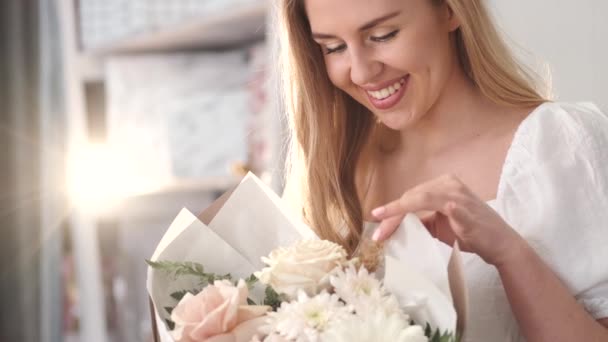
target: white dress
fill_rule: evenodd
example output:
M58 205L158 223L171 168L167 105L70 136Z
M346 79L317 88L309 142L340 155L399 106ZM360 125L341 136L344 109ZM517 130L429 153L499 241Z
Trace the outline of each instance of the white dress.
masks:
M507 155L500 180L496 199L488 202L510 225L520 233L566 285L579 302L596 319L608 317L608 117L602 114L593 104L545 103L534 110L519 126ZM471 342L524 341L510 307L496 269L474 254L464 253L464 266L470 301L467 330L463 341ZM442 244L447 256L451 248Z
M566 285L575 297L595 319L608 318L608 117L591 103L544 103L527 116L517 129L505 160L498 187L497 198L487 203L507 222L522 235L540 256ZM517 342L524 341L512 312L496 268L487 264L475 254L463 253L463 263L469 297L467 327L462 342ZM447 261L451 253L451 247L438 242ZM378 223L365 222L365 234L371 234Z

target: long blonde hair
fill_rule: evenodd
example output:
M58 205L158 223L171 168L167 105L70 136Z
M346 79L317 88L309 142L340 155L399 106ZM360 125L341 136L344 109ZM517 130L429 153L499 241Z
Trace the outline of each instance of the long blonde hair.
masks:
M298 194L297 199L305 221L323 238L339 243L352 253L360 240L363 222L363 216L356 172L366 172L359 160L368 141L375 135L375 126L373 115L364 107L332 84L327 74L322 53L312 38L310 27L302 0L281 0L275 10L278 14L277 26L280 42L279 46L280 84L290 129L292 133L286 171L287 190ZM494 25L483 0L428 0L437 5L446 3L460 21L460 27L454 32L457 51L462 69L486 97L501 105L528 107L547 102L537 89L534 75L515 59Z

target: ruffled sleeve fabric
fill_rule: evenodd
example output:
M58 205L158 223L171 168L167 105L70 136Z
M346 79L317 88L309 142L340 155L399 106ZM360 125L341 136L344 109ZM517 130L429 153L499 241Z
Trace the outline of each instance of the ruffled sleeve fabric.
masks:
M495 208L509 224L519 231L543 259L556 273L590 314L597 319L608 317L608 117L592 104L545 103L524 120L517 131L504 165Z

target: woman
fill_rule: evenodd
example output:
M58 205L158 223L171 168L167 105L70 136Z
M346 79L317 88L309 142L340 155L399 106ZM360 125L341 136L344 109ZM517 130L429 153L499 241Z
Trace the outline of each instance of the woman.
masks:
M591 105L550 103L539 91L531 74L515 61L491 21L484 0L283 0L279 6L284 97L293 135L286 197L295 200L305 219L321 237L339 242L352 253L360 241L364 221L381 221L372 238L385 241L409 211L417 213L433 235L450 245L457 239L467 252L464 265L471 298L465 341L608 341L608 255L602 247L608 244L608 119Z

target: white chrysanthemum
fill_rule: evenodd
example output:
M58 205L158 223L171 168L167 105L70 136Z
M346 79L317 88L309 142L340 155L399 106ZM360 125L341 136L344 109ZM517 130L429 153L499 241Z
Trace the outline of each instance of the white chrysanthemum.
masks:
M373 296L361 298L355 305L352 305L354 310L358 315L365 316L376 312L380 312L388 316L397 315L402 319L409 322L410 316L403 311L396 297L392 295L384 295L386 296L379 297Z
M348 303L353 304L363 297L380 297L384 295L384 290L379 280L374 277L373 273L371 274L363 267L359 268L358 272L353 265L344 269L337 269L331 277L330 281L334 288L334 290L337 295Z
M333 323L321 337L321 341L342 342L367 342L371 341L378 342L428 342L428 338L424 334L423 327L411 325L399 315L387 315L382 312L377 313L364 316L353 315L343 320Z
M339 269L335 270L330 280L336 294L349 305L353 307L358 314L366 315L370 312L382 311L388 316L395 314L399 314L405 320L409 319L402 311L396 297L387 293L379 280L375 278L374 274L369 272L363 266L357 271L353 265L345 269Z
M301 342L312 342L319 341L319 337L328 327L330 323L338 322L352 315L351 311L340 301L338 296L324 292L310 298L305 292L299 291L297 300L289 303L284 302L277 312L269 313L269 325L266 330L277 333L286 339Z

